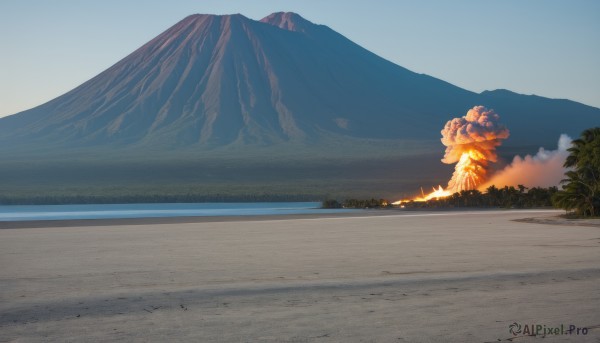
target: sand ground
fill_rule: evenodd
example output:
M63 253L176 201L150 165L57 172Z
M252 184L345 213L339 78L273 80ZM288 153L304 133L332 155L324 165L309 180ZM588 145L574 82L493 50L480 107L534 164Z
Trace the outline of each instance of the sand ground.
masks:
M197 222L0 229L0 341L33 342L131 341L266 342L494 342L501 341L600 342L600 227L589 226L551 225L513 221L520 218L554 216L553 211L479 211L475 212L409 213L385 216L319 217ZM553 326L572 325L588 328L588 334L538 337L512 336L508 326L513 323Z

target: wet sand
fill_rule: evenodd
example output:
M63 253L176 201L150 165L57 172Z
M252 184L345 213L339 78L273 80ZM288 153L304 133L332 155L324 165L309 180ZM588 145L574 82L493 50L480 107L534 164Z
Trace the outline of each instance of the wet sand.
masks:
M472 212L401 213L385 215L260 218L222 218L214 220L110 222L89 224L17 228L0 229L0 341L141 341L306 342L496 342L515 338L509 331L509 324L573 325L590 328L586 336L546 336L545 341L600 342L600 228L591 226L555 225L513 221L527 217L543 218L561 213L554 211L478 211ZM540 338L516 336L517 342L529 342Z

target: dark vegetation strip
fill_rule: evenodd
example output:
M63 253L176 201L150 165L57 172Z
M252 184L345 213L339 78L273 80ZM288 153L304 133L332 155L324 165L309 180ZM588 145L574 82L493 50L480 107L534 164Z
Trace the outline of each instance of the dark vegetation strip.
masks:
M136 203L192 203L215 202L291 202L318 201L323 198L317 195L305 194L298 195L290 194L242 194L238 195L216 194L174 194L170 195L158 194L105 195L45 195L18 196L10 196L0 195L0 205L51 205L74 204L113 204Z
M484 193L476 190L463 191L444 198L433 199L428 201L411 201L403 202L400 206L411 209L433 209L456 208L532 208L549 207L553 206L552 198L558 191L557 187L544 188L536 187L529 189L521 185L517 188L511 187L498 188L494 186L489 187ZM381 208L392 207L391 202L385 199L349 199L339 202L334 199L330 199L323 202L323 208Z

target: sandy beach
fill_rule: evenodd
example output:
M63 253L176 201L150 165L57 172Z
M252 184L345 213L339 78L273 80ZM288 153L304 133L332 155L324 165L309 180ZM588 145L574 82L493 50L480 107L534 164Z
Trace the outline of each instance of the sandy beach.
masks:
M0 231L0 342L152 341L245 342L464 342L533 341L541 338L510 334L510 324L555 326L572 325L587 329L587 335L545 335L545 342L600 342L600 228L593 225L583 226L514 221L525 218L550 218L560 211L507 211L457 212L392 212L388 215L316 216L203 220L116 222L39 225L4 225Z

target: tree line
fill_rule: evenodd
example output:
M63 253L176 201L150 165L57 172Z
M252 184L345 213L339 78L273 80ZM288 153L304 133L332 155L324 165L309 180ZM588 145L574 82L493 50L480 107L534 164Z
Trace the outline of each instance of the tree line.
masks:
M192 203L217 202L311 202L321 197L317 195L272 194L249 194L243 195L215 194L128 194L102 195L88 195L74 194L64 195L60 194L54 195L45 195L13 196L4 194L0 196L0 205L56 205L79 204L115 204L138 203Z
M477 190L465 190L444 198L433 199L426 202L410 202L403 204L407 208L448 208L477 207L490 208L494 207L501 208L530 208L549 207L553 206L552 197L558 191L557 187L542 188L538 187L528 188L523 185L518 185L516 188L512 186L507 186L500 188L493 186L488 187L484 192Z
M347 199L341 203L334 199L327 199L322 202L322 208L347 208L358 209L377 208L392 207L391 203L385 199Z
M548 207L553 206L552 199L553 195L558 192L558 187L553 187L545 188L535 187L530 189L522 185L518 185L518 188L506 186L502 188L491 186L484 192L477 190L467 190L455 193L451 196L425 201L408 201L401 204L404 208L429 208L433 209L446 208L483 207L523 208ZM372 199L363 200L355 199L348 199L341 202L331 199L324 201L323 208L352 208L356 209L365 208L386 208L393 207L388 199Z

